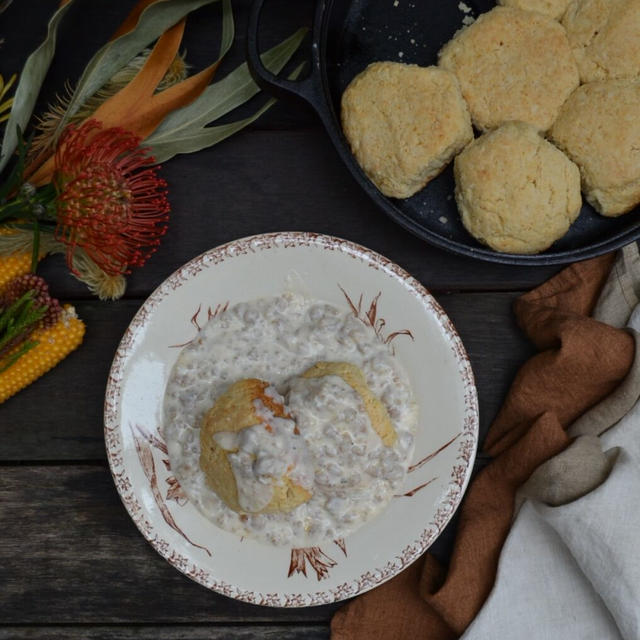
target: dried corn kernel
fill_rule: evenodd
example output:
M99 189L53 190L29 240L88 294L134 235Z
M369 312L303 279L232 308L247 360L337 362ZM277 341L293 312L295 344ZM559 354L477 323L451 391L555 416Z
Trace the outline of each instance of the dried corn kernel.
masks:
M81 344L85 330L85 324L76 316L75 309L70 305L65 305L61 317L54 326L44 329L34 331L29 339L38 341L38 344L23 355L12 365L6 370L0 374L0 404L37 379L57 364Z
M16 277L27 273L31 271L32 256L31 252L17 252L7 256L0 257L0 291L12 280Z

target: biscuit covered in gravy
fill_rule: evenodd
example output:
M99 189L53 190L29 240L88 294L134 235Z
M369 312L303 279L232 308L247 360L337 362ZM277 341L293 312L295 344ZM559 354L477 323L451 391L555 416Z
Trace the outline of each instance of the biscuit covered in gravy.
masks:
M374 430L380 437L385 446L392 446L396 440L397 435L392 422L384 405L377 396L372 393L360 368L350 363L342 362L319 362L303 373L303 378L312 378L333 375L339 376L360 395L366 412Z
M260 442L267 444L279 428L290 441L299 439L298 447L303 448L304 444L293 422L279 399L269 392L268 383L257 379L244 379L235 383L221 396L205 416L200 433L201 446L200 465L206 476L207 482L229 507L238 512L264 513L287 512L310 499L311 493L292 478L290 474L296 469L289 460L283 469L273 474L273 463L270 467L268 444L260 451ZM262 463L264 472L256 480L252 476L256 465ZM239 477L247 481L240 486L237 481ZM249 434L248 429L255 429L257 433Z

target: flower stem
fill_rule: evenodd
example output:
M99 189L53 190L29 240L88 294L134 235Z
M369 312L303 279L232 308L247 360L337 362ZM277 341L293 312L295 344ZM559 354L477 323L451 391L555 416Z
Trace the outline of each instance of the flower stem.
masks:
M36 218L33 223L33 246L32 253L31 270L34 274L36 271L39 259L40 239L40 224Z

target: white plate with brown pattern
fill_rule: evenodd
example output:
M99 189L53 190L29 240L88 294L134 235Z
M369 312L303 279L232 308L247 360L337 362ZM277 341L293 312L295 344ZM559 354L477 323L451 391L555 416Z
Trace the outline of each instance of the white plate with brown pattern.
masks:
M396 264L366 248L341 239L311 233L287 232L255 236L229 243L196 257L164 281L140 308L121 340L109 376L105 401L105 442L113 478L125 507L143 535L163 558L190 578L212 590L252 604L286 607L319 605L344 600L389 580L425 552L449 521L460 502L470 477L478 439L477 395L469 359L451 321L425 288ZM166 382L180 351L176 346L188 342L208 317L228 304L283 294L293 284L302 285L309 295L354 313L362 322L373 327L380 341L393 341L393 350L409 378L418 406L419 416L413 458L403 486L384 511L349 536L308 547L271 546L221 530L191 504L172 472L160 428Z

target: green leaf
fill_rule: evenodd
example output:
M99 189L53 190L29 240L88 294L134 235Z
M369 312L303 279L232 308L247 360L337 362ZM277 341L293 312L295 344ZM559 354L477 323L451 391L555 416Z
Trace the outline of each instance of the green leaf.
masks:
M203 6L219 0L157 0L142 12L136 26L133 30L106 44L95 54L86 67L69 102L66 114L61 120L54 133L54 139L59 135L71 116L120 69L144 48L159 37L162 33L182 19L187 14Z
M161 142L156 145L151 146L151 153L158 163L164 162L177 154L192 153L217 144L253 122L271 107L276 101L271 99L253 115L243 120L228 124L205 128L196 133L185 133L180 136L176 136L167 142Z
M203 134L204 127L247 101L259 92L259 88L252 79L246 62L220 81L211 85L192 103L168 115L157 129L144 143L155 149L184 139ZM279 73L300 45L308 30L304 28L297 31L284 41L263 54L261 58L266 67L273 73Z
M20 185L24 168L28 144L25 141L20 126L16 126L16 145L18 149L18 154L17 159L11 171L5 181L0 188L0 203L2 203L9 193L17 189Z
M202 128L192 132L184 131L168 140L151 145L151 152L157 163L164 162L178 154L195 152L216 144L229 137L255 121L275 103L276 99L270 99L266 104L248 118L228 124ZM296 79L306 64L302 63L290 74L289 79Z
M224 57L231 47L233 43L235 34L235 27L231 0L222 0L222 32L220 48L218 60L220 60Z
M14 95L11 113L4 132L0 158L0 171L3 170L15 149L18 142L18 126L22 131L26 129L43 82L48 71L55 52L58 26L67 11L74 2L70 0L68 3L58 9L49 20L46 38L32 54L27 58Z

